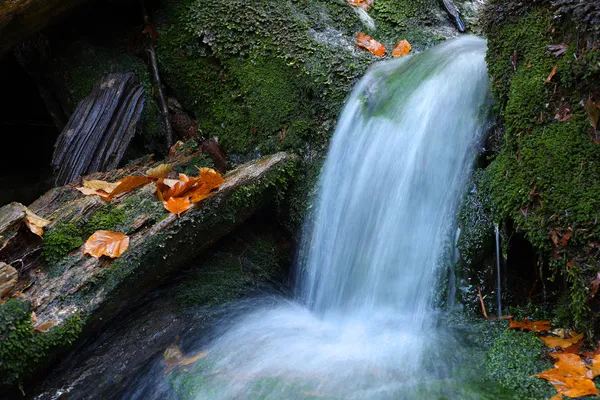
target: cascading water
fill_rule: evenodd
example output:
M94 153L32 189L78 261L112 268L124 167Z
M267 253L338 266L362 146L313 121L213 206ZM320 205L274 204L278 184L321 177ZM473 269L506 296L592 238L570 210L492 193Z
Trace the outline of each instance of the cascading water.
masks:
M448 394L439 386L451 378L455 357L442 355L458 346L437 325L432 303L438 266L456 211L485 121L485 111L488 100L488 81L484 59L486 46L482 39L463 36L421 54L379 63L370 70L352 94L339 121L320 182L320 192L314 224L308 228L298 277L299 301L269 300L269 304L232 324L207 348L208 355L192 372L194 398L204 399L375 398L438 398L432 393ZM185 380L174 379L172 384L187 392L190 384L188 375Z

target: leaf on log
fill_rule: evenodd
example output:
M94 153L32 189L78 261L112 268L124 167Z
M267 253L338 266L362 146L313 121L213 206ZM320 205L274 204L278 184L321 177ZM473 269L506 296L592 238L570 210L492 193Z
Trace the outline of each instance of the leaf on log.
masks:
M541 337L540 338L546 345L548 347L553 348L557 347L566 348L578 342L583 339L584 335L582 334L574 334L574 336L570 338L562 338L549 336Z
M407 41L405 40L401 40L393 47L392 52L392 56L395 58L403 56L409 54L412 48L411 44Z
M30 231L35 234L42 238L44 232L43 228L50 224L50 221L40 217L28 209L26 208L25 222Z
M123 233L100 230L93 233L84 245L84 254L88 254L94 257L99 258L104 255L113 258L118 258L129 247L129 237Z
M117 181L118 184L114 190L109 194L109 198L111 199L121 194L126 193L146 184L152 181L151 177L145 176L128 176Z
M366 33L359 32L356 37L357 44L359 48L365 49L369 51L376 56L380 57L385 55L386 51L385 46L368 35L364 34Z
M548 331L550 330L550 321L541 320L535 321L531 321L525 317L525 320L521 322L511 320L508 329L521 329L529 331L539 332Z
M178 216L182 213L190 208L192 204L189 197L170 197L167 201L163 201L164 207L169 211L174 214Z
M171 164L161 164L157 166L146 171L146 176L150 177L155 179L166 178L173 169L173 165Z

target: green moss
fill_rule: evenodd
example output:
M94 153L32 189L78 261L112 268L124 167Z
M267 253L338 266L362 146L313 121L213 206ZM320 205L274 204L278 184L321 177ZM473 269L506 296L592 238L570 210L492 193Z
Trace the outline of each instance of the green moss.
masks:
M109 204L105 206L92 215L88 222L83 227L83 234L88 237L98 230L119 231L125 220L125 214L122 209Z
M217 251L203 258L197 271L187 276L184 282L175 289L178 304L184 307L211 306L225 303L236 299L245 294L260 282L278 281L281 276L289 247L281 247L275 232L269 232L258 229L258 233L247 230L239 233L219 246Z
M573 24L568 21L560 22L554 17L548 4L518 6L507 0L494 0L489 4L495 16L505 5L503 17L485 27L488 38L487 60L498 111L504 122L505 134L503 146L486 170L481 187L490 202L490 209L494 220L508 219L514 221L516 227L551 264L554 274L551 278L564 277L569 284L572 314L569 324L590 333L596 321L594 313L590 313L588 284L590 277L596 273L597 256L589 252L589 247L600 238L600 229L597 223L600 212L600 201L597 194L600 189L600 148L594 142L589 123L582 105L588 97L599 89L597 66L589 61L598 59L598 49L588 47ZM564 56L553 56L547 46L557 43L569 43ZM552 231L560 237L567 232L573 233L573 237L563 244L557 245L551 240ZM569 260L578 260L575 268L566 268ZM556 74L547 82L548 77L556 65Z
M39 333L34 331L31 319L31 304L15 299L10 299L0 307L0 386L7 385L19 385L32 374L47 365L55 352L72 343L80 335L82 323L80 319L75 316L70 317L60 325L51 329L46 333Z
M69 252L82 246L84 242L81 232L77 224L69 222L70 223L59 223L45 233L43 237L44 243L43 245L42 256L45 262L50 265L54 265L58 264L66 257Z
M194 113L203 131L218 136L226 151L243 155L271 152L285 148L304 155L312 150L323 151L332 127L331 121L336 118L349 92L375 57L354 47L355 32L368 30L347 2L292 0L281 2L262 0L249 4L243 0L227 1L198 0L176 1L166 2L166 10L158 27L161 34L157 48L162 73L165 80L185 107ZM427 46L441 39L430 30L415 28L424 22L434 20L439 4L433 0L405 1L382 1L373 6L371 13L376 19L378 35L391 46L400 38L408 38L416 48ZM322 135L323 126L327 126L327 138Z
M486 371L488 378L502 386L513 394L512 398L522 400L534 400L552 397L556 393L548 381L532 376L548 369L552 368L552 363L542 358L546 350L544 344L532 333L524 333L511 330L506 330L500 337L495 340L487 354Z

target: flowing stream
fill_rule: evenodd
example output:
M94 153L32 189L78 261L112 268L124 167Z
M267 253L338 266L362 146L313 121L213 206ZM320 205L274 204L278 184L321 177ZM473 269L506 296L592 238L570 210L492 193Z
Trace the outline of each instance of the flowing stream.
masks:
M171 386L195 399L288 399L293 398L372 399L482 398L486 396L453 386L460 361L458 341L438 323L433 297L438 286L445 246L453 241L455 215L485 123L489 94L485 60L486 41L472 37L461 37L447 42L421 54L379 63L373 67L356 87L341 116L321 177L314 223L308 225L297 271L297 295L295 301L275 300L228 325L205 349L208 353L194 368L171 379Z

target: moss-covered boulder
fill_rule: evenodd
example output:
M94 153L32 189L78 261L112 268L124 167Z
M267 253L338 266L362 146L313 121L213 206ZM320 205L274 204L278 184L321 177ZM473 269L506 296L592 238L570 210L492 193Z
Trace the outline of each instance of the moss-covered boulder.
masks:
M488 208L497 222L501 220L513 222L517 230L523 233L551 267L546 279L557 281L564 279L569 291L570 313L568 318L558 322L590 331L597 319L590 310L598 310L590 282L599 270L600 210L600 148L597 131L592 128L584 104L595 100L600 86L600 51L597 45L597 37L570 13L557 14L558 10L550 1L518 2L507 0L493 0L488 3L484 18L489 47L487 57L492 87L497 103L497 109L504 125L504 139L499 151L485 170L482 187L489 201ZM554 300L558 297L563 289L555 284Z

